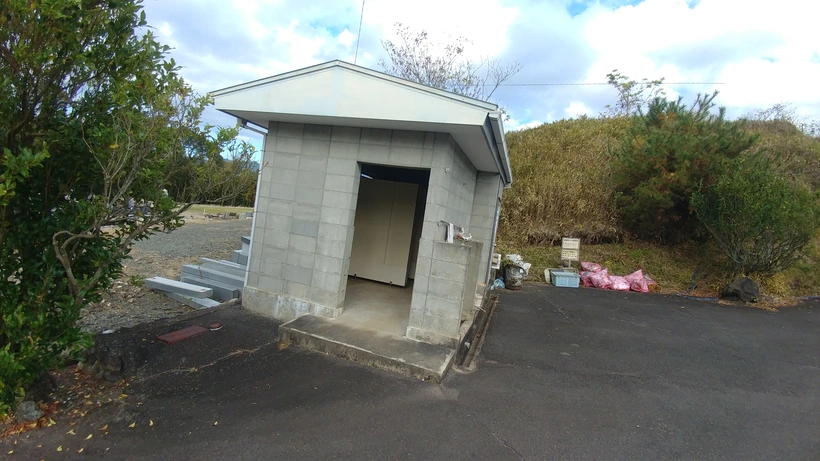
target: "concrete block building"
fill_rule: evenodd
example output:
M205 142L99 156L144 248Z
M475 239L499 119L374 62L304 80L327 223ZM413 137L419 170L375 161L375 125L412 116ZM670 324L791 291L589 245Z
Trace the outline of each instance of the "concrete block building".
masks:
M501 114L494 104L439 90L337 60L212 92L217 109L265 131L243 304L246 308L286 321L306 314L330 318L433 344L455 347L463 321L471 322L474 297L488 282L502 192L512 182ZM446 239L450 222L472 236L472 240Z

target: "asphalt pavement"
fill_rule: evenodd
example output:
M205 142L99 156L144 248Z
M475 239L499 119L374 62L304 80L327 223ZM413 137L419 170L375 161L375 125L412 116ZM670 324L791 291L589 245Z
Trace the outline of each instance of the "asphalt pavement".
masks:
M9 459L211 460L408 459L726 460L820 460L820 305L804 305L774 313L738 305L729 306L654 294L623 293L529 285L519 292L503 292L473 372L451 372L442 384L425 383L331 357L290 347L280 350L276 340L277 322L231 306L170 323L162 322L118 334L113 340L130 345L146 362L128 386L127 397L95 410L71 426L66 417L53 426L0 441L0 452ZM185 325L223 323L223 328L168 346L156 341L154 336Z

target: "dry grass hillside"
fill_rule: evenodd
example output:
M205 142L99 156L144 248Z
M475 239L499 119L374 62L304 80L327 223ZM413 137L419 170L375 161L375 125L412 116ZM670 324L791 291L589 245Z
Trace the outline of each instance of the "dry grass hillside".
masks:
M686 292L703 296L714 296L728 280L721 250L709 243L691 243L667 247L636 241L621 230L617 209L614 205L609 150L628 127L629 121L622 118L597 119L583 118L561 121L522 131L509 133L507 137L514 179L513 187L505 192L499 230L499 250L505 253L518 253L534 265L532 276L543 279L543 269L559 265L561 237L582 237L582 259L603 263L615 273L625 274L641 268L657 280L663 292ZM781 163L781 173L820 190L820 139L803 134L792 123L782 121L749 121L748 129L761 135L755 148ZM798 262L784 272L760 281L765 294L775 298L788 300L797 296L820 295L820 239L815 239ZM694 274L695 286L691 291Z

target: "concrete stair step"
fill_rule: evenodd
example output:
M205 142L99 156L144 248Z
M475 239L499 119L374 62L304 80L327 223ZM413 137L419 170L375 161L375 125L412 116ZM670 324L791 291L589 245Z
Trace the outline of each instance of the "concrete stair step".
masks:
M213 280L236 286L240 288L244 285L244 274L239 276L226 272L221 269L214 269L203 266L191 265L187 264L182 266L181 271L182 275L191 275L209 280Z
M279 326L280 344L291 344L348 359L426 381L440 382L446 374L454 358L455 350L442 346L433 345L412 340L402 336L358 328L336 322L332 319L310 315L304 315Z
M183 273L181 277L182 281L191 284L209 288L213 292L212 297L218 299L227 301L228 300L241 297L242 289L243 287L215 280L207 279L189 274Z
M241 265L246 266L248 262L248 255L240 250L234 250L232 254L232 258L231 261L235 263L237 263Z
M201 285L192 284L160 277L153 277L145 279L145 285L153 290L165 292L175 293L195 298L210 298L213 294L213 290Z
M168 292L162 292L168 297L196 309L203 309L215 307L221 304L219 301L213 299L207 298L193 298L176 293Z
M246 270L246 266L228 261L211 259L202 257L204 258L200 258L201 266L206 268L220 271L235 276L242 278L244 280Z

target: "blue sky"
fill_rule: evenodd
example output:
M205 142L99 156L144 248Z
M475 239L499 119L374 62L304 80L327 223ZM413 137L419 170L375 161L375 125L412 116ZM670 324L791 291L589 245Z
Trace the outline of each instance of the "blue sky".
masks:
M717 100L733 117L780 103L790 103L800 117L820 120L820 28L815 24L820 14L820 2L805 0L582 0L366 0L357 64L381 71L379 60L385 56L380 40L394 38L396 22L428 31L434 39L446 40L447 35L464 35L472 42L468 52L472 58L488 57L506 62L519 62L523 67L510 84L602 83L613 68L636 79L665 77L667 82L706 82L698 85L667 84L667 96L691 99L696 93L721 90ZM183 67L181 74L201 93L335 59L353 62L362 0L144 0L147 18L161 42L173 47L172 57ZM542 85L500 87L494 100L509 110L508 130L585 114L596 116L617 96L611 87L596 85ZM209 123L233 125L234 120L211 110L205 116ZM258 139L258 135L244 131L249 138Z

